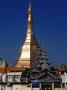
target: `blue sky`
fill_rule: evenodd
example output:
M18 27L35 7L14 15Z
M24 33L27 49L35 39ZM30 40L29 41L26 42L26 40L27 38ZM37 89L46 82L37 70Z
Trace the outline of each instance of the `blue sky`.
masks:
M47 51L48 58L50 63L57 64L66 64L67 66L67 1L65 0L30 0L32 1L33 13L33 30L35 34L36 38L38 42L42 43L42 41L45 41L45 43ZM27 32L27 13L29 2L29 0L0 0L0 56L4 58L5 59L7 59L10 64L14 63L16 59L18 56L21 45L22 47L22 42L24 41L26 30Z

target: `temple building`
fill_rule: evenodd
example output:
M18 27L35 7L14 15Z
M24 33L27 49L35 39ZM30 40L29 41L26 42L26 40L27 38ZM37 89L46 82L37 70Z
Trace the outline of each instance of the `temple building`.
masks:
M28 23L27 28L26 37L24 41L22 47L21 45L21 50L20 54L18 58L12 66L9 66L6 61L7 60L0 60L0 90L62 90L62 84L61 76L58 73L54 67L53 68L49 62L48 64L48 58L46 52L46 51L45 47L44 42L42 46L39 46L38 42L37 42L33 32L33 22L32 7L31 3L29 4L28 13ZM57 89L55 88L59 88L57 87L61 88L61 89Z

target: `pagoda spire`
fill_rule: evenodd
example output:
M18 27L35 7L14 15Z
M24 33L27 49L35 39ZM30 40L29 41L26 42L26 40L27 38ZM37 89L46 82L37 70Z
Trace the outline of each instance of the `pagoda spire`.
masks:
M32 23L33 23L32 18L32 5L30 1L28 11L28 25L27 30L28 28L27 33L33 33L32 30L32 26L33 28Z
M32 5L30 0L29 5L28 12L32 12Z
M28 9L28 22L26 36L24 42L21 48L21 52L16 64L15 65L16 67L20 67L27 68L31 67L33 63L36 56L36 50L38 46L38 44L36 40L32 29L33 29L33 25L32 14L32 5L30 1Z

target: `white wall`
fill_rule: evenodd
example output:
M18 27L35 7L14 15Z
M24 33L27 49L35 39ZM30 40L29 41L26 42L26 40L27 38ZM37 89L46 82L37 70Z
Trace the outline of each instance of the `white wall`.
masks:
M61 88L63 89L59 88L55 88L55 90L67 90L67 88Z

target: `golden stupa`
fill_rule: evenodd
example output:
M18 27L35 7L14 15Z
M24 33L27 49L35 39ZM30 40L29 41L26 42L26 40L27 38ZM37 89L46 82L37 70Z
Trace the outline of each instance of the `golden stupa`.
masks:
M28 10L28 24L27 28L26 37L24 42L21 48L21 51L19 57L15 62L13 66L10 66L2 68L1 66L0 71L1 72L13 72L17 71L18 72L24 70L26 68L30 68L32 65L35 59L36 53L36 49L38 46L38 44L35 38L33 31L33 26L32 13L32 6L30 2Z
M26 68L30 68L31 67L33 62L34 62L36 51L37 46L38 48L38 44L37 44L32 28L33 30L33 26L32 15L32 6L30 2L28 12L28 23L26 36L25 40L21 48L21 51L20 56L17 61L15 65L15 67L19 67L20 68L21 67Z

